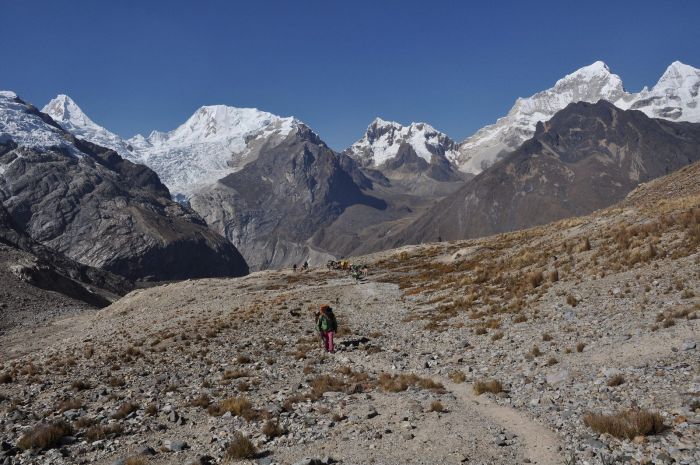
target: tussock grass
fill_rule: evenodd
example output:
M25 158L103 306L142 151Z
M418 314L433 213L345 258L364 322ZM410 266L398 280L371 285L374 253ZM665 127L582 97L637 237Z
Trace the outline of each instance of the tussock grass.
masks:
M233 397L225 399L218 403L212 404L208 407L208 413L213 416L220 416L228 412L236 416L239 416L249 421L255 419L257 416L257 412L253 409L250 401L244 397Z
M648 411L641 409L630 409L609 415L596 413L587 413L583 418L584 424L589 427L594 431L600 434L606 433L618 438L634 439L637 436L643 436L656 434L662 432L665 428L663 419L658 413Z
M497 394L503 391L503 387L501 382L496 380L490 380L486 381L480 380L474 383L473 388L474 392L478 395L480 395L486 392Z
M257 449L253 443L248 438L237 432L226 451L226 459L231 460L252 459L256 457L257 453Z
M60 421L47 424L42 424L38 425L21 437L17 444L20 449L25 450L34 448L41 449L50 449L59 446L63 437L71 435L73 431L72 427L65 421Z
M111 416L114 419L122 419L126 417L130 414L134 412L139 408L138 404L132 402L128 402L121 405L119 409Z
M430 379L420 377L414 374L407 374L391 375L383 372L378 379L378 384L381 389L388 392L400 392L405 391L410 387L414 386L420 388L420 389L431 390L438 392L444 392L444 386Z

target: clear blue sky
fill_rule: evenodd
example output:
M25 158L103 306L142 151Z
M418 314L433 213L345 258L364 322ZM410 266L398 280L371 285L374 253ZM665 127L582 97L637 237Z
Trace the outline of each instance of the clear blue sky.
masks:
M459 141L507 112L517 96L527 96L552 85L561 76L601 58L622 78L628 90L638 91L643 85L652 85L674 59L700 67L700 1L509 1L335 1L331 0L193 1L0 0L0 88L13 90L39 107L59 92L71 95L93 120L123 136L176 128L199 106L218 103L259 108L284 116L293 115L306 122L337 150L359 138L375 115L401 122L427 121Z

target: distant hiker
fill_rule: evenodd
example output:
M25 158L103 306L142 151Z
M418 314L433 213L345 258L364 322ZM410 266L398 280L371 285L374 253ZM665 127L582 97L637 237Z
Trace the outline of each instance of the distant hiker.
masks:
M326 305L321 305L320 310L320 315L317 321L317 327L323 339L325 350L330 353L334 353L334 335L337 329L337 322L334 313L330 306Z
M308 270L309 264L308 266L308 261L305 261L303 265L303 270L306 270L304 271Z
M295 264L297 263L293 264L293 272L295 272L296 274L297 270L297 264Z

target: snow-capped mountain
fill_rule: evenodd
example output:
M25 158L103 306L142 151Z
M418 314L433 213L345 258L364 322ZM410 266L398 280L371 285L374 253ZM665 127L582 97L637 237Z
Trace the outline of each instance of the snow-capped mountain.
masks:
M344 152L354 158L366 167L379 167L396 157L402 144L409 144L418 156L430 164L434 157L452 160L458 155L457 144L446 135L438 131L428 124L424 123L412 123L406 127L398 123L376 118L368 127L364 137L356 142Z
M636 94L625 95L614 104L623 109L636 109L644 112L647 116L677 121L700 122L700 70L675 60L667 69L654 87L650 90L646 88Z
M12 141L20 147L43 149L54 148L59 148L66 152L76 156L82 156L81 152L67 140L64 131L44 120L37 110L19 99L13 91L0 91L0 144ZM6 169L0 165L0 174Z
M518 98L514 105L505 117L501 118L494 124L486 126L461 143L456 161L461 171L477 174L494 162L502 152L512 152L523 142L533 136L537 121L547 121L557 112L563 109L570 103L579 101L596 102L601 99L615 101L624 95L624 91L621 79L610 71L606 64L601 61L597 61L572 73L557 81L553 87L527 98Z
M99 125L93 122L69 96L60 94L45 105L41 111L49 115L55 121L65 129L79 138L116 151L124 158L133 160L134 156L131 151L127 143L119 136L111 132Z
M156 172L175 198L187 199L198 189L240 169L248 163L256 159L259 150L263 144L277 144L303 123L291 117L283 117L251 108L238 108L221 105L201 107L182 125L170 132L153 131L148 137L138 135L126 140L98 125L85 115L75 102L65 95L59 95L43 108L45 112L78 137L115 150L123 157L137 163L145 164Z
M482 128L459 145L459 154L456 161L461 171L477 174L492 164L503 154L511 152L526 140L533 136L538 121L546 121L569 104L580 101L592 103L605 99L623 109L635 109L644 112L647 116L678 121L700 122L700 108L698 104L698 90L700 86L700 70L678 62L671 64L656 85L650 91L646 88L638 93L629 93L624 90L620 77L612 73L605 63L598 61L560 79L552 88L526 98L519 98L505 117L501 118L494 124Z

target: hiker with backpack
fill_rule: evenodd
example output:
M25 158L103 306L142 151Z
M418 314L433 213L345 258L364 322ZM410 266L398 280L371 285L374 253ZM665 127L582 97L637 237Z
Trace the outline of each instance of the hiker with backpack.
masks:
M331 307L327 305L321 305L320 310L320 314L317 320L317 328L323 340L325 350L330 353L334 353L334 336L337 329L337 321Z

